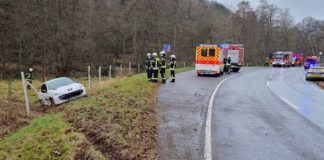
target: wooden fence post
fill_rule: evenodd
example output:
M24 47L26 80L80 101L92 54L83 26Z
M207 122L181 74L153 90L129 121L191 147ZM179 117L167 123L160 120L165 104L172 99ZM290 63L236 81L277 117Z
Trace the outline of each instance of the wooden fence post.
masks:
M10 78L8 81L8 100L9 114L13 113L12 112L12 83Z
M91 90L91 68L92 67L88 66L88 89Z
M112 76L112 67L113 66L109 65L109 80L111 80Z
M121 63L120 66L120 76L123 76L123 70L122 72L123 67Z
M101 74L102 68L103 67L99 66L98 71L98 83L101 84Z
M26 84L25 80L25 76L24 72L21 72L22 84L24 95L25 105L27 114L28 113L30 113L29 104L29 102L27 92Z
M131 68L132 70L131 66L131 62L129 62L128 74L130 77L131 73Z

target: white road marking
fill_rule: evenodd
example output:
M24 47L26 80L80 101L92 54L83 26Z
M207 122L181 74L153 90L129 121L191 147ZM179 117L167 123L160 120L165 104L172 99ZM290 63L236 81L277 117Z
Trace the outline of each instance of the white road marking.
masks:
M266 82L268 87L270 87L270 82L268 81Z
M298 111L299 109L299 107L295 105L291 102L285 98L284 97L280 97L281 99L295 110Z
M208 107L206 120L205 135L205 139L204 156L205 160L212 160L212 153L211 136L211 124L212 110L215 97L220 87L224 82L233 77L237 75L233 75L231 76L226 78L219 83L214 90L210 98Z

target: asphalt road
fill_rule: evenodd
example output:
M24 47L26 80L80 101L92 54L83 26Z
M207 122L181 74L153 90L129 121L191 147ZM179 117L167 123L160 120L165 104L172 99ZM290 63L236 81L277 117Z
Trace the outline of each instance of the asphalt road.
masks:
M242 72L229 79L222 84L217 92L212 106L211 127L211 152L212 159L227 160L280 160L278 159L288 160L292 159L297 160L324 160L324 91L311 83L304 81L304 71L300 68L244 68ZM158 143L158 159L204 159L206 133L205 135L207 109L214 88L227 76L217 77L197 77L193 71L177 75L177 82L174 84L167 84L161 87L158 99L158 120L159 126Z

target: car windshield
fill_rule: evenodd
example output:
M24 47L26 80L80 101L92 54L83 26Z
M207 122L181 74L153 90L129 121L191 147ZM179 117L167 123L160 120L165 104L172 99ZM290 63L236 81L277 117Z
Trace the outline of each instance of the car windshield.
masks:
M72 79L68 78L60 78L58 79L57 79L47 82L47 85L49 90L56 89L60 87L69 85L75 83Z
M276 59L280 59L284 58L284 54L273 54L273 57Z
M310 67L309 72L324 72L324 68L311 68Z

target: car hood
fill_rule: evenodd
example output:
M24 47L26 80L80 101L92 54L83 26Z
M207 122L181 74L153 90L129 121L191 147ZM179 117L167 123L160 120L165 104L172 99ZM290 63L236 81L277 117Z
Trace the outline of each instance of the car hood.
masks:
M64 94L64 93L68 93L73 92L78 90L83 89L83 85L82 85L79 83L75 83L65 86L60 87L54 90L51 90L52 92Z
M324 74L324 72L306 72L309 74Z

